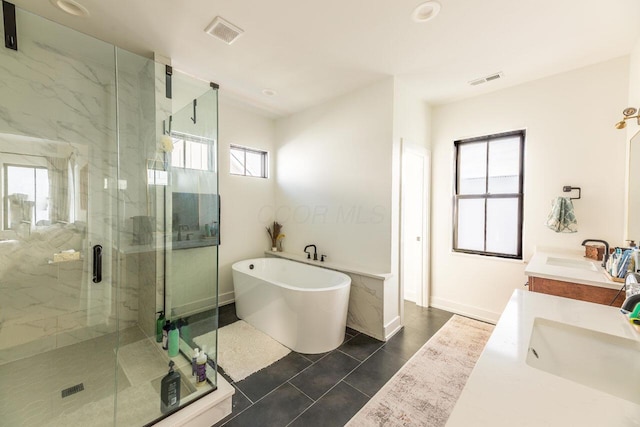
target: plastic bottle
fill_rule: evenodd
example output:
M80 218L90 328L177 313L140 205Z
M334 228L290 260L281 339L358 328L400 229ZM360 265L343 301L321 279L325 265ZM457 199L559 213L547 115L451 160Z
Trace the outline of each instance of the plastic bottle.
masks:
M168 350L168 335L170 330L170 326L171 322L167 319L163 327L162 346L163 350Z
M196 362L196 386L201 386L205 384L207 379L206 375L207 357L206 353L202 350L198 355Z
M195 348L191 361L192 365L192 376L194 376L196 375L197 365L197 361L199 354L199 349L197 348Z
M180 402L180 383L181 377L179 373L174 371L174 361L169 361L169 372L161 381L161 412L165 414L178 407Z
M171 322L170 327L168 334L168 353L169 357L176 357L179 353L179 332L175 322Z
M162 342L163 338L163 327L165 320L164 312L160 310L159 315L159 316L156 322L156 342Z

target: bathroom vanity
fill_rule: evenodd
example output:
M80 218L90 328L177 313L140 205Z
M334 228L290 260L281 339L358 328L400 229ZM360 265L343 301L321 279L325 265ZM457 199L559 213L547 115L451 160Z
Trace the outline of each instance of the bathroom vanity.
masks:
M466 384L447 422L447 427L488 426L637 426L640 415L640 395L637 391L640 375L637 355L640 354L640 334L617 308L520 290L515 290Z
M563 252L562 253L539 251L534 254L525 270L527 276L530 291L601 304L620 307L625 297L624 292L617 293L624 284L610 280L606 275L600 261L589 259L576 254Z

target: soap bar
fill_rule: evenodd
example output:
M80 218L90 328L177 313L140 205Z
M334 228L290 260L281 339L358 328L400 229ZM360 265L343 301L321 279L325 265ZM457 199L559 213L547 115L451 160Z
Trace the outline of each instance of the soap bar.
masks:
M66 251L59 253L55 253L53 256L53 262L61 262L66 261L79 260L80 258L80 252L73 252Z

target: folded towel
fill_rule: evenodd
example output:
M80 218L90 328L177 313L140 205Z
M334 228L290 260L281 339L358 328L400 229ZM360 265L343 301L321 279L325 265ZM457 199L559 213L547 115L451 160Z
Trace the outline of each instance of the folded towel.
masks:
M547 227L557 232L572 233L577 232L577 221L575 217L573 204L569 197L558 197L552 201L552 209L547 219L546 223Z

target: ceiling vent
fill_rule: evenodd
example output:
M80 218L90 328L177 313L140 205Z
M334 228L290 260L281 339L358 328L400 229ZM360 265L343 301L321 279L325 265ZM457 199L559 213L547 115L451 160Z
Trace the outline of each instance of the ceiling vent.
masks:
M205 30L205 32L222 41L230 45L244 32L243 30L222 18L218 16L211 23Z
M469 80L469 84L473 86L499 79L503 77L503 73L502 72L498 72L481 78L470 81Z

